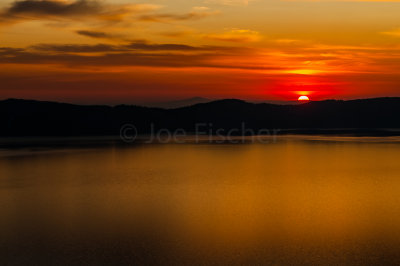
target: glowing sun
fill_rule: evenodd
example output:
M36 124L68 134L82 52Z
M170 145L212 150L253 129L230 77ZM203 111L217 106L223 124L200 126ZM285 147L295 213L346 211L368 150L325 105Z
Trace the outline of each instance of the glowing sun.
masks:
M298 101L309 101L310 100L308 96L300 96L298 99Z

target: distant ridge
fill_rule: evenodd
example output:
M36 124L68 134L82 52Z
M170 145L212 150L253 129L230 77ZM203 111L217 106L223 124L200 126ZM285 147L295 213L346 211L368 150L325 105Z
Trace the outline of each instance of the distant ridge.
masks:
M201 97L193 97L191 98L179 100L167 101L159 102L145 103L139 104L148 107L153 107L160 108L171 109L189 106L194 105L200 103L205 103L213 101L210 99L205 98Z
M139 133L149 133L153 124L155 130L166 128L172 131L181 128L188 132L194 132L198 123L212 125L212 129L220 128L226 131L237 128L241 128L244 123L247 129L279 129L281 133L325 133L387 134L399 135L400 125L400 98L373 98L347 101L339 100L331 100L312 102L296 105L280 105L264 103L255 104L235 99L228 99L196 104L189 106L172 109L153 108L127 105L109 106L101 105L87 106L62 103L12 99L0 101L0 119L1 127L0 136L58 136L119 135L121 126L125 124L134 124Z

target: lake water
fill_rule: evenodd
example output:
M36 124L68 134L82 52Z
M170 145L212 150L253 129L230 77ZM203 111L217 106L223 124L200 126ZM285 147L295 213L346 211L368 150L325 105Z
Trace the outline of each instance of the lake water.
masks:
M373 138L286 136L269 143L223 144L193 143L175 144L107 145L80 147L54 147L36 146L0 149L0 265L160 265L164 264L187 265L261 265L400 265L400 140L396 138Z

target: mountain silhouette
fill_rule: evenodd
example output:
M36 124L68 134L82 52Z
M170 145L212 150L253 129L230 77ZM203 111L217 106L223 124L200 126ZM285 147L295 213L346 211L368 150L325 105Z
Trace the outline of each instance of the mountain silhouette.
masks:
M131 124L135 126L139 134L146 134L153 130L167 129L173 131L180 128L190 133L196 132L196 124L211 130L222 129L226 131L243 127L257 131L263 129L278 129L282 133L356 133L361 134L400 135L400 98L374 98L348 101L336 100L317 101L296 105L279 105L263 103L256 104L234 99L229 99L197 104L191 106L173 109L164 109L125 105L112 106L94 105L90 106L51 102L11 99L0 101L0 110L1 136L88 136L119 135L121 127L126 124Z
M206 98L200 97L194 97L185 99L169 101L156 102L144 103L140 104L141 106L159 108L163 108L168 109L185 107L201 103L205 103L213 101L211 100Z

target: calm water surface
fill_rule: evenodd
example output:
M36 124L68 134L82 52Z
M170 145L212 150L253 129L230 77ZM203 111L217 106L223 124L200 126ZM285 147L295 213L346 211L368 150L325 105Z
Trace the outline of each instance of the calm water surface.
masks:
M25 148L0 149L0 265L158 265L162 264L189 265L220 264L265 265L400 265L400 140L395 138L295 137L278 137L276 143L230 144L166 144L107 146L84 148Z

